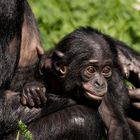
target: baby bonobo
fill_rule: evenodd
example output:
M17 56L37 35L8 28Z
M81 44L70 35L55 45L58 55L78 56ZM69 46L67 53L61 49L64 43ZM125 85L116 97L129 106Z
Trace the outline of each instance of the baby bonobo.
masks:
M115 46L114 42L108 37L104 35L98 31L94 29L88 27L86 28L80 28L69 34L62 39L56 46L56 47L43 57L41 63L41 71L43 75L44 80L43 80L46 87L47 93L60 94L68 98L72 98L74 100L79 104L85 105L97 111L99 103L103 98L103 103L101 103L102 108L100 110L101 115L103 106L103 105L108 106L110 114L111 115L104 119L108 121L104 123L108 128L108 140L132 140L134 139L128 124L125 116L129 103L128 91L123 81L122 75L118 67L117 60L117 52L114 46Z

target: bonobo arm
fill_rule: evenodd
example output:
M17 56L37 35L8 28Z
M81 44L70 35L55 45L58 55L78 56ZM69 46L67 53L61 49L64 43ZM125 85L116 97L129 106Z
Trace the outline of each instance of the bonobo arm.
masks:
M131 83L133 83L135 87L138 87L136 88L140 87L140 54L139 54L132 49L122 42L116 41L115 43L117 47L116 46L118 53L118 60L123 71L125 75Z
M18 121L21 120L25 123L28 124L32 121L45 115L55 112L60 109L70 106L74 105L76 103L70 99L65 98L61 98L60 96L48 94L48 100L46 106L45 106L42 108L33 108L31 109L20 104L20 93L9 91L3 91L5 92L1 92L0 101L0 138L5 135L17 129L18 125Z

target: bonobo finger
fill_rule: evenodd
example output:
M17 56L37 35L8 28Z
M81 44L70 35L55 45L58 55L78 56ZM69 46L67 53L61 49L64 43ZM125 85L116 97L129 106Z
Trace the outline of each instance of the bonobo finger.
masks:
M26 99L26 105L29 107L33 107L34 106L33 97L31 93L30 95L30 89L29 88L25 88L23 91L23 94Z
M32 95L29 93L28 92L27 102L27 106L30 107L34 107L35 103L34 103Z
M21 100L20 98L22 104L25 105L29 107L33 107L34 105L32 97L30 93L29 94L29 89L25 89L24 91L23 89L23 92L21 96ZM27 91L28 91L28 92L27 93Z
M26 105L27 103L27 99L23 94L20 99L22 105Z
M41 89L37 88L37 92L40 98L41 103L44 104L46 103L47 99L46 95L45 97L46 89L44 86L43 88L39 88Z
M30 91L33 97L33 100L36 105L39 106L41 105L41 102L38 94L36 90L38 89L33 89Z
M30 90L29 88L25 88L23 91L23 94L27 99L29 95L27 94L30 94ZM32 95L30 95L30 96L31 96Z
M131 105L137 109L140 109L140 102L135 102L131 104Z
M140 101L140 89L129 89L129 95L131 99L132 100L136 101Z
M138 131L136 132L140 132L140 122L132 120L133 119L127 118L128 122L133 129L134 127L134 129Z
M37 49L36 47L38 55L40 56L44 54L45 53L44 49L40 46L37 46Z

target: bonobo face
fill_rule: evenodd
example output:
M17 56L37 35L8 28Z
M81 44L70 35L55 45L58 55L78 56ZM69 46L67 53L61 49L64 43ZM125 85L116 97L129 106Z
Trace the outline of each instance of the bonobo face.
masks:
M112 59L112 54L108 46L104 43L105 47L97 43L93 43L93 44L89 46L85 46L81 48L81 53L79 53L79 50L74 52L76 53L74 55L71 59L66 57L66 55L59 51L56 51L55 54L56 55L60 57L61 55L61 62L57 63L59 62L57 58L57 62L55 65L55 69L57 70L57 74L61 77L64 82L64 87L66 92L73 93L73 94L77 92L79 89L79 93L84 95L87 98L91 100L98 101L102 100L103 97L107 91L107 86L108 88L107 82L110 77L111 77L112 73L112 68L113 64ZM70 59L71 61L65 65L62 62L68 62ZM70 48L73 50L75 49Z
M92 53L91 58L88 60L87 61L86 65L84 66L82 72L81 70L81 74L82 80L83 80L82 85L85 91L85 96L93 100L102 100L103 97L107 91L107 80L111 77L112 73L112 68L113 64L112 59L112 54L107 43L102 41L100 42L102 43L95 42L91 43L89 49L90 47L90 53Z
M110 59L101 61L95 59L91 59L90 61L89 59L87 66L85 66L81 72L82 82L83 80L82 84L83 88L85 91L85 93L84 93L87 98L94 100L102 100L103 97L107 91L107 79L111 77L112 73L112 61Z
M107 83L112 74L113 62L112 52L108 41L101 35L92 30L88 30L84 29L85 30L77 30L64 38L58 45L57 48L54 53L53 56L54 67L57 74L57 76L61 78L63 82L63 86L65 90L65 93L70 93L73 97L73 95L77 95L77 96L81 95L92 100L96 100L97 101L102 100L103 97L107 91L108 84Z

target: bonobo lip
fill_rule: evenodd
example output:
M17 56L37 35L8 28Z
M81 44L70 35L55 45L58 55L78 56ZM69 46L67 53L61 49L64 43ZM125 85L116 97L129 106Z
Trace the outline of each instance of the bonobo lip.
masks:
M92 84L88 83L83 83L83 87L85 92L85 97L86 95L89 99L94 100L98 100L98 101L102 100L104 95L105 95L106 92L100 91L101 90L96 90L94 89Z
M93 92L86 90L85 96L86 95L87 96L92 100L93 99L94 100L98 100L98 101L102 100L105 94L106 93L101 93L97 94L94 92Z

